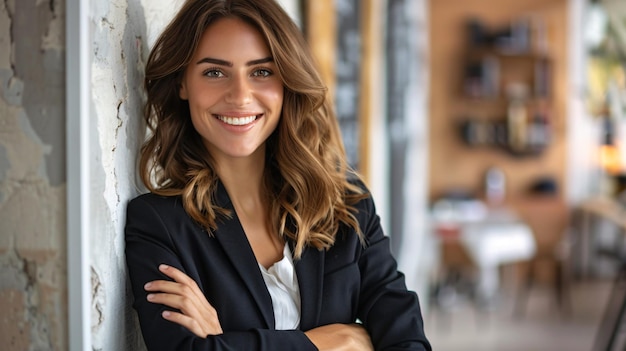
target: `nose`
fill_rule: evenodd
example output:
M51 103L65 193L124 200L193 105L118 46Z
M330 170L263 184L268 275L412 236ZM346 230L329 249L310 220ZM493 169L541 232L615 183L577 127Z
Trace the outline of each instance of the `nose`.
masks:
M226 102L238 106L243 106L250 103L252 99L252 89L246 75L234 75L229 84L225 97Z

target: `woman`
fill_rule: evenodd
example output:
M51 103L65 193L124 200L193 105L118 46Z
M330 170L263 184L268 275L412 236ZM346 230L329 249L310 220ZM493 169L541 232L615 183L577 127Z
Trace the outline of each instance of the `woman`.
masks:
M402 274L398 272L368 192L346 164L338 126L323 85L298 28L274 0L188 0L157 41L146 65L147 104L144 115L152 132L140 151L140 176L150 192L129 202L126 227L126 258L144 340L150 350L420 350L431 349L423 333L422 319L417 296L406 288Z

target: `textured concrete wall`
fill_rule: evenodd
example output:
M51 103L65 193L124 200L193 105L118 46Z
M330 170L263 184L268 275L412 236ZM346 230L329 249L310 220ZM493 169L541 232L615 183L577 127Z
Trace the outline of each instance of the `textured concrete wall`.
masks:
M143 71L149 48L162 28L171 17L180 1L113 0L109 1L91 1L90 17L92 32L92 60L91 71L92 119L91 171L92 210L90 239L91 255L92 303L91 309L92 345L94 350L140 350L144 346L136 323L135 312L131 309L132 298L128 289L124 253L124 234L125 208L127 201L141 191L136 173L136 158L138 149L144 137L144 126L142 122L143 88Z
M92 1L90 12L93 52L91 69L92 123L90 180L92 196L91 205L91 231L90 235L92 302L91 310L92 344L94 350L135 350L141 337L135 329L126 287L126 279L123 246L124 205L128 198L135 194L135 154L142 137L140 120L142 75L146 32L143 9L139 1L114 0L110 1Z
M40 1L34 0L5 0L0 2L0 308L3 312L0 318L0 338L3 350L67 350L66 244L65 197L66 186L65 156L64 15L65 2L61 0Z

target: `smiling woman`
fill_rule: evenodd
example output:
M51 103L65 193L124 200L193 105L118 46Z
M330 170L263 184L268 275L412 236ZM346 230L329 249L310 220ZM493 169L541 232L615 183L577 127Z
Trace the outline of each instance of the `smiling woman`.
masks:
M217 21L204 32L192 59L192 64L186 68L181 84L180 98L188 101L193 126L202 137L202 141L218 165L227 162L229 158L245 157L257 152L263 157L265 153L265 141L275 129L280 117L283 100L283 86L280 77L274 73L277 69L263 37L255 28L238 18L224 18Z
M141 149L140 174L150 193L139 196L128 204L126 228L126 258L144 340L150 350L431 350L424 334L417 294L407 290L403 274L399 272L368 191L356 173L348 167L335 115L299 29L273 0L188 0L155 44L146 66L147 104L144 117L153 132Z

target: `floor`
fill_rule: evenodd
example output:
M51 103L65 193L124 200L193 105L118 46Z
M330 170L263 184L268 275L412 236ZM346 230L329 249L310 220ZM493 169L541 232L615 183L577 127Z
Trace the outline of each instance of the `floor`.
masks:
M479 350L484 351L591 351L595 336L611 291L612 283L610 279L596 279L592 281L572 283L571 292L572 309L569 315L561 313L551 290L546 286L538 286L531 290L523 316L514 317L514 289L510 288L503 292L495 305L488 308L478 309L467 300L458 299L444 311L434 307L429 308L424 317L426 333L435 351Z

